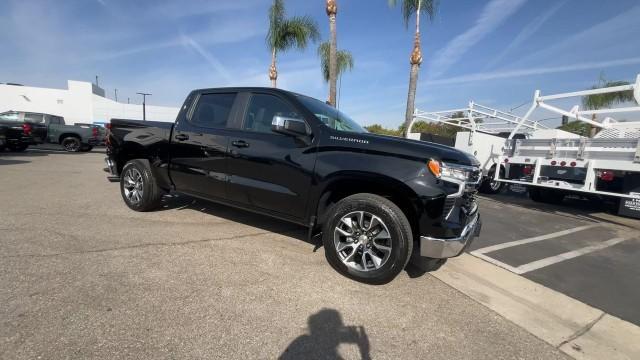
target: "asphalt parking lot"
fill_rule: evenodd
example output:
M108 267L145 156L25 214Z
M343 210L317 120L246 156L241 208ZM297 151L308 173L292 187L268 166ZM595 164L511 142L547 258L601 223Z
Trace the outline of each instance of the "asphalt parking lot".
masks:
M163 209L149 213L133 213L121 201L118 184L106 182L101 153L70 154L47 150L33 150L20 154L0 153L0 352L0 358L310 358L310 354L328 358L409 358L540 359L567 358L555 348L431 275L406 272L387 285L374 287L356 283L337 274L324 260L323 248L314 252L315 244L306 241L305 228L183 196L166 197ZM638 288L638 246L637 232L625 226L606 223L583 213L573 214L568 208L531 210L522 205L496 199L481 199L484 223L483 232L469 251L513 268L624 236L626 240L567 260L555 262L520 274L530 279L630 321L638 322ZM484 248L586 226L593 227L553 238L482 252Z

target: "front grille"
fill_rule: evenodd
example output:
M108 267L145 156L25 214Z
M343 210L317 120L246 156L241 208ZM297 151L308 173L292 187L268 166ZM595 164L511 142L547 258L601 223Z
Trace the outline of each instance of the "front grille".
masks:
M445 200L445 201L442 213L443 218L447 218L452 209L455 205L457 198L453 198L447 197Z

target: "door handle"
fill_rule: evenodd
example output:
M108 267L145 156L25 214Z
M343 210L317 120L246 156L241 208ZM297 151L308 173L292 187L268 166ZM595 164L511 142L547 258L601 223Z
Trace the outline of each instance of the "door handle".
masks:
M231 145L240 148L244 148L249 147L249 143L243 140L235 140L237 141L232 141Z
M189 139L189 136L185 134L177 134L175 137L175 139L180 141L184 141Z

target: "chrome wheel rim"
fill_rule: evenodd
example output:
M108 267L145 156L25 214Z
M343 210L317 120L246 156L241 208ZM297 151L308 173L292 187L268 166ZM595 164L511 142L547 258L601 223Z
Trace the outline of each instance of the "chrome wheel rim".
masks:
M495 180L491 180L489 186L490 184L490 188L494 191L497 191L500 187L500 182L499 182Z
M383 267L390 257L392 248L390 233L385 223L377 216L365 211L356 211L347 214L342 217L335 228L334 233L334 244L338 257L346 266L359 271L372 271Z
M143 192L143 181L141 173L135 168L129 168L125 173L123 177L123 187L125 196L130 203L134 204L138 204L142 200Z

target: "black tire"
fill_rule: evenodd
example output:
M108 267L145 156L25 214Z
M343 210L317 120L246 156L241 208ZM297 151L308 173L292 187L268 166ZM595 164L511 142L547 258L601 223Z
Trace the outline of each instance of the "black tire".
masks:
M65 151L70 152L78 152L81 150L82 146L80 138L79 138L75 136L68 136L63 139L60 143L63 147Z
M557 205L562 203L566 195L561 191L556 190L552 189L545 189L533 187L529 187L528 191L530 199L536 202L538 202Z
M482 193L489 194L495 194L499 193L502 189L505 184L501 182L497 182L493 181L495 173L495 168L493 168L483 180L478 190ZM504 178L504 174L505 172L504 168L500 167L500 178Z
M11 151L16 152L22 152L26 150L28 148L28 144L11 144L13 145L8 145L8 149Z
M89 145L82 145L81 149L79 150L82 152L90 152L93 148L93 146Z
M122 197L127 206L132 210L142 212L153 210L159 207L164 193L157 185L156 180L151 172L148 160L136 159L126 163L122 171L120 178L120 188ZM140 174L140 185L132 187L130 180L139 180L136 174ZM135 190L138 194L137 198L130 193ZM140 189L142 193L140 196Z
M325 255L330 265L343 275L354 280L370 284L384 284L390 282L404 269L408 262L413 249L413 237L411 227L408 220L402 211L392 201L380 196L366 193L362 193L349 196L341 200L330 209L323 227L323 242L325 250ZM388 230L391 249L389 256L379 268L363 271L347 266L339 257L334 240L334 231L343 217L357 211L364 211L381 219ZM359 251L353 248L353 252Z

